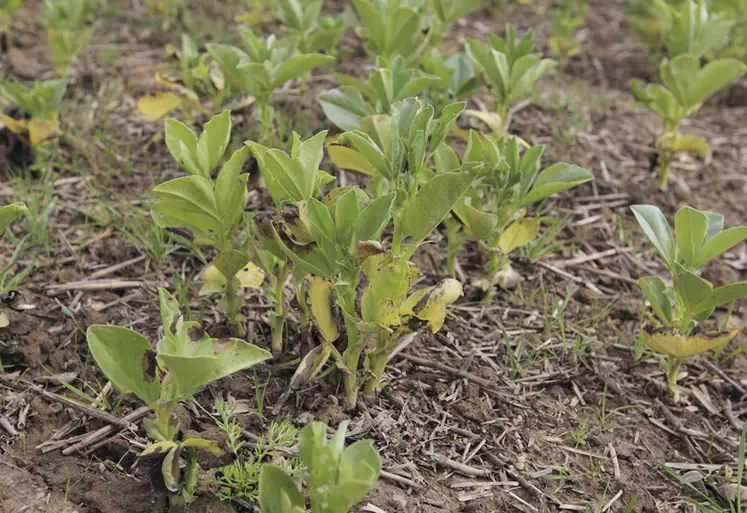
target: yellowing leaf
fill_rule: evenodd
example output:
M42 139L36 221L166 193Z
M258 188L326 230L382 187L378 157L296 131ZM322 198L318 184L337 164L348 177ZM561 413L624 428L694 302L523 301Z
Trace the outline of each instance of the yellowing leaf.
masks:
M468 109L463 112L466 116L475 118L483 122L489 128L491 133L495 135L501 135L503 131L503 120L500 115L494 112L486 112Z
M59 122L56 116L54 118L42 120L34 118L30 119L28 124L29 132L29 139L32 147L36 147L55 142L61 134Z
M0 113L0 119L4 124L6 128L16 135L20 137L26 138L28 134L28 120L16 120L9 116Z
M326 342L331 342L337 339L339 335L339 329L333 318L331 305L332 293L332 285L329 281L314 275L309 286L308 301L311 307L311 313L316 325Z
M523 218L513 223L504 231L499 240L499 248L503 253L508 254L518 248L527 244L537 236L540 226L540 218Z
M9 319L6 313L4 312L0 312L0 329L9 326Z
M249 262L236 274L242 287L254 289L259 289L263 282L264 278L264 274L261 269L252 262Z
M178 445L172 441L159 441L161 442L156 442L149 445L140 453L139 458L146 458L150 456L154 456L160 454L164 454L170 451Z
M360 153L354 149L342 145L336 144L337 137L333 136L326 139L326 146L327 152L334 165L340 169L358 172L367 176L374 176L373 168L370 162Z
M684 358L713 349L728 342L737 334L737 330L718 332L699 333L688 338L687 339L675 330L662 328L658 329L647 328L643 332L643 337L645 342L650 348L659 353L665 355L680 358Z
M445 279L433 287L418 291L407 298L400 309L400 312L405 315L411 315L421 320L426 321L433 334L442 327L445 319L445 307L451 304L463 294L461 283L453 279Z
M172 112L183 103L183 98L175 93L165 92L143 97L137 103L136 109L141 118L150 122L159 120Z
M386 298L379 301L376 305L376 322L381 325L389 327L392 326L400 326L402 322L400 314L397 308L391 299Z
M195 92L185 86L182 82L170 79L166 77L160 72L156 72L155 76L156 82L175 92L180 96L194 102L199 102L199 99Z

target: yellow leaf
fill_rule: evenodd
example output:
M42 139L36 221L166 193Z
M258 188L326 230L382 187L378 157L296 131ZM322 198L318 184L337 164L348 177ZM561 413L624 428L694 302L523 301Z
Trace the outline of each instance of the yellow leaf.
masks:
M439 330L443 325L445 318L445 308L463 295L462 285L459 281L452 279L446 279L432 287L418 291L407 298L400 309L400 312L404 315L410 315L427 322L428 325L433 333Z
M332 295L332 285L329 281L314 275L309 286L308 297L308 301L311 307L311 313L316 325L326 342L331 342L337 339L339 335L339 329L333 318L331 303Z
M510 254L514 250L527 244L537 236L540 226L540 218L523 218L510 225L501 235L499 242L499 247L502 252L506 254Z
M158 454L164 454L168 452L173 448L178 447L176 443L172 441L159 441L161 442L156 442L149 445L138 456L142 458Z
M374 176L373 168L369 161L360 153L353 149L336 143L337 136L327 137L326 144L327 153L335 166L344 170L354 171L369 176Z
M183 98L177 94L165 92L167 93L159 93L141 98L137 103L136 109L139 115L146 121L150 122L159 120L172 112L183 103Z
M393 326L400 326L402 323L401 315L391 299L386 298L379 301L376 305L376 317L375 322L382 326L388 327Z
M9 326L9 319L6 313L4 312L0 312L0 328L4 328L8 326Z
M738 330L715 332L700 333L692 336L687 339L675 330L663 328L656 329L650 328L646 328L643 332L644 342L652 349L658 353L679 358L685 358L690 356L708 351L726 343L736 336Z
M494 112L486 112L468 109L463 112L466 116L475 118L483 122L489 129L492 134L497 135L502 135L503 129L503 120L500 115Z
M254 289L259 289L263 282L265 276L261 269L252 262L249 262L236 274L242 287Z
M177 80L173 80L168 78L160 72L156 72L155 77L156 82L175 92L180 96L194 102L199 102L199 98L195 92L189 88L182 82Z
M28 134L28 120L16 120L4 114L0 114L0 119L4 124L6 128L16 135L20 137L26 138Z
M30 119L28 123L29 139L31 146L35 148L44 145L53 143L60 137L61 133L59 121L56 115L46 119L40 119L34 118Z

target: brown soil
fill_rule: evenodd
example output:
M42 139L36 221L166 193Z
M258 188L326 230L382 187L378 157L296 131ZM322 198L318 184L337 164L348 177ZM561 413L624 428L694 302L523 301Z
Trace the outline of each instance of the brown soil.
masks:
M633 281L641 275L662 271L649 244L635 227L628 205L657 202L669 216L682 204L722 212L728 227L747 223L743 166L747 135L742 125L747 109L739 99L743 86L703 107L684 130L710 139L713 151L705 163L686 157L672 166L678 182L666 192L656 191L651 171L654 138L660 128L656 117L635 105L626 85L633 76L648 80L655 75L655 61L627 27L622 2L591 0L583 54L541 83L535 100L514 114L513 131L531 143L546 145L546 162L561 160L588 167L596 181L563 194L544 207L541 213L574 221L558 234L559 249L537 260L518 258L514 265L524 278L517 292L499 292L492 306L476 304L480 291L465 283L466 299L451 309L442 332L420 336L392 363L385 393L349 414L342 408L341 384L335 373L301 388L274 416L269 412L287 385L293 370L264 366L213 384L196 399L206 410L186 406L178 411L182 427L204 435L216 432L209 412L215 396L228 394L250 405L241 418L247 431L259 435L272 418L301 426L315 419L334 425L351 417L351 439L374 439L388 473L364 501L389 513L557 511L564 505L593 508L609 504L607 511L663 512L692 511L687 500L725 501L722 489L736 460L739 429L747 414L744 392L747 358L737 350L733 359L696 358L687 364L681 405L669 405L657 358L649 352L633 361L644 302ZM192 311L212 334L224 330L208 302L195 300L200 261L181 247L158 264L152 247L136 237L130 223L148 222L147 202L152 186L179 175L161 139L161 123L144 123L133 114L136 99L157 87L153 79L167 42L178 42L182 26L163 32L136 2L111 2L95 23L97 36L76 69L63 122L72 135L65 139L55 165L51 199L52 240L29 247L21 263L37 265L23 291L38 308L26 314L9 312L10 327L0 331L0 414L14 430L0 429L0 512L164 513L166 500L154 496L147 478L134 463L146 439L144 431L122 432L97 447L62 455L83 435L107 425L34 390L36 386L72 397L50 374L66 380L92 395L107 383L86 350L85 327L98 323L129 325L156 341L160 322L156 302L156 286L174 287L176 275L189 282ZM39 20L40 2L33 0L18 12L13 48L0 56L0 66L18 80L51 77ZM548 0L509 8L498 18L494 7L482 9L456 25L447 46L457 51L465 38L503 32L504 19L536 31L540 49L546 52ZM236 39L229 27L234 7L218 8L211 2L192 2L188 25L201 42ZM105 277L143 282L139 288L98 291L54 290L49 287L91 278L92 273L140 256L146 257ZM0 172L4 182L20 175L32 156L4 130L0 134ZM718 285L745 278L745 250L742 246L705 268L704 276ZM331 127L313 99L335 81L315 72L302 114L309 132ZM446 237L438 234L415 256L429 283L443 273ZM249 297L250 341L269 346L265 303L259 297ZM348 51L339 70L363 76L368 62L357 38L349 32L341 45ZM483 276L486 262L478 247L469 243L459 262L469 282ZM252 511L239 503L220 502L205 494L189 511L234 512ZM313 340L290 320L289 358L306 352ZM738 302L731 311L717 311L716 322L744 328L745 302ZM110 392L111 413L119 418L140 407L132 398ZM235 141L247 139L254 128L249 110L235 112ZM255 414L255 380L268 381L264 423ZM288 90L276 98L291 122L296 118L297 90ZM695 479L702 496L679 484L672 473ZM252 210L267 210L269 199L261 190L253 199ZM105 201L121 222L99 221ZM570 260L611 250L618 251L579 265ZM27 200L5 184L1 192L7 198ZM724 353L743 347L743 330ZM326 9L338 13L346 2L330 2ZM32 187L49 187L32 172ZM476 96L474 108L490 100L484 93ZM20 222L13 231L22 236L26 227ZM458 471L447 460L466 466ZM4 261L12 248L2 247Z

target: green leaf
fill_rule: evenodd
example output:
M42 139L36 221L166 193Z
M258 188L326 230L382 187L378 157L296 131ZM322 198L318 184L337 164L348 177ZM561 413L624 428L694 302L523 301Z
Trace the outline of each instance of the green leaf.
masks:
M711 238L705 245L697 256L694 263L695 268L699 267L740 243L747 238L747 227L734 227L722 231Z
M684 304L686 311L690 313L697 313L707 309L701 305L709 301L713 293L713 288L711 283L698 276L694 273L686 269L681 264L675 263L677 278L675 281L675 287Z
M260 508L263 513L305 513L305 501L292 479L288 476L282 468L268 464L263 464L260 471L259 484L259 495L258 499Z
M196 153L198 141L197 137L193 131L183 123L175 119L169 119L165 121L165 141L168 148L175 161L185 168L189 172L194 175L202 175L202 172L193 157Z
M672 321L672 308L670 300L666 293L666 286L661 278L656 276L640 278L636 282L642 290L654 311L659 318L665 325L669 326Z
M357 245L359 241L378 240L382 232L389 223L390 219L391 208L396 195L394 192L386 195L378 197L363 209L355 223L354 227L353 246Z
M319 96L318 101L328 119L343 131L361 130L362 126L362 122L364 118L375 113L373 109L364 99L360 92L352 87L348 86L344 86L325 92Z
M675 215L675 232L678 252L680 256L684 261L688 268L695 268L696 257L700 252L706 236L708 225L708 219L705 214L690 207L683 207Z
M213 169L217 166L227 147L230 139L231 129L231 118L229 110L226 110L215 116L204 125L203 132L200 136L197 146L197 155L201 165L203 176L209 177Z
M196 342L192 341L177 346L171 345L170 349L175 349L174 353L167 353L159 346L158 357L168 369L174 397L180 400L188 398L205 385L239 371L246 369L271 358L271 354L265 350L238 339L213 339L206 337Z
M464 171L451 172L437 175L424 184L404 208L402 216L405 232L411 236L415 246L419 245L438 225L445 217L470 186L475 177L471 171L463 170Z
M228 279L232 279L244 268L250 260L250 257L242 252L234 249L227 249L229 250L222 251L214 258L213 265Z
M652 205L633 205L631 209L644 232L654 245L670 269L672 268L675 260L675 244L669 224L660 209Z
M730 85L740 77L744 75L747 70L747 66L742 62L736 59L728 58L723 58L709 62L697 75L695 85L690 94L689 99L688 106L704 102L714 94ZM692 76L687 78L692 81Z
M557 193L587 182L593 180L593 175L586 169L573 165L562 163L557 163L541 172L529 193L520 202L521 207L528 205Z
M299 77L311 70L320 66L331 63L335 61L334 57L320 54L302 54L300 55L295 55L283 62L273 75L272 86L273 89L279 88L289 80Z
M717 307L730 303L736 300L747 296L747 281L742 281L713 289L710 298L700 303L694 310L698 312L712 310Z
M133 393L147 405L152 407L157 403L160 393L160 382L155 354L149 341L137 332L129 329L117 326L93 325L88 328L87 333L88 346L95 360L106 376L118 389L125 393Z
M236 226L240 221L248 201L247 182L249 175L241 173L250 151L249 146L244 146L237 150L223 166L215 182L214 196L223 224L227 226Z
M18 202L13 203L0 208L0 236L2 236L11 223L20 218L29 210L24 203Z

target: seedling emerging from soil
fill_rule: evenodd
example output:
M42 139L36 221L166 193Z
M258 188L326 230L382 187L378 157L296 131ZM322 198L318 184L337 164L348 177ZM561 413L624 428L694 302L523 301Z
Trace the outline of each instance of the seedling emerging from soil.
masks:
M175 119L166 120L166 143L173 157L191 175L172 180L156 187L153 191L156 201L152 208L152 218L160 227L183 228L191 230L197 244L215 246L219 252L204 273L205 284L200 291L200 295L223 294L217 306L226 316L228 321L240 336L244 333L243 316L239 313L244 300L239 291L245 287L258 288L264 279L262 273L251 261L251 245L247 243L235 246L234 235L242 223L248 198L247 183L248 175L242 172L243 165L249 155L249 148L243 147L234 153L222 167L215 180L211 179L211 174L222 158L230 140L231 126L230 111L224 111L205 124L202 134L198 137L191 129Z
M480 178L454 206L452 212L459 223L452 221L446 224L449 229L448 270L454 274L456 254L460 247L459 222L470 238L476 239L489 254L487 283L482 284L487 293L485 301L491 302L493 286L498 285L504 288L512 288L519 281L519 276L511 267L509 257L512 252L533 240L539 232L540 219L526 217L526 207L559 192L569 189L592 180L594 176L587 170L567 163L556 163L538 174L543 146L530 147L521 157L517 138L505 139L483 138L472 130L462 164L453 149L443 144L436 157L436 166L439 174L452 171L470 163L484 163Z
M323 156L323 144L326 132L322 132L303 142L295 132L290 155L278 149L271 149L251 141L246 143L253 153L258 163L262 176L279 214L286 223L292 238L301 244L310 243L310 234L301 217L311 199L318 196L322 187L334 180L334 177L319 169ZM265 292L265 296L275 306L271 314L272 346L274 352L282 352L285 321L288 314L288 305L284 298L284 288L290 269L288 256L273 238L263 231L264 219L253 219L252 230L258 240L255 248L256 260L271 282ZM302 325L308 318L304 289L305 269L294 267L293 272L297 299L299 304Z
M263 40L259 38L247 27L240 27L239 30L246 52L236 47L218 44L207 44L208 50L222 67L226 80L235 88L255 98L255 116L260 126L259 142L267 144L274 139L272 134L275 115L271 103L273 91L289 81L303 76L311 70L334 61L333 57L316 53L300 54L296 52L295 44L289 40L279 40L272 35Z
M575 37L578 31L584 26L588 7L588 0L560 0L556 8L552 13L551 28L552 35L549 41L549 45L553 53L559 60L561 67L565 66L569 58L573 57L581 53L581 42Z
M48 28L48 42L54 64L58 73L63 76L69 76L71 63L76 59L90 39L93 34L93 27L86 26L91 19L96 8L96 2L89 0L44 0L44 18Z
M169 91L147 96L139 100L137 106L138 113L147 121L156 121L168 115L180 106L184 105L187 120L193 118L192 110L196 110L209 116L221 109L231 100L233 93L231 86L227 84L219 66L211 59L209 54L199 52L195 43L188 35L182 34L181 51L172 45L167 46L167 52L178 61L181 74L177 79L170 79L160 72L155 75L156 81Z
M411 61L421 54L426 45L426 36L427 30L423 30L423 14L424 0L351 0L365 29L359 33L366 41L366 51L372 59L382 57L388 60L400 55Z
M381 472L381 460L371 441L358 441L346 449L344 445L348 421L341 423L338 430L328 442L326 432L326 424L319 422L311 423L303 429L300 436L299 451L300 459L307 469L305 478L310 492L311 513L348 513L366 494L376 483ZM259 502L262 513L306 513L305 500L293 480L279 467L265 463L261 469L259 491Z
M375 114L392 114L392 105L407 98L421 94L439 82L439 77L422 74L415 69L406 67L404 58L398 55L388 63L382 58L377 58L377 66L369 71L368 83L347 75L337 74L337 78L343 85L320 95L318 100L329 120L344 131L363 130L363 119Z
M519 38L515 26L508 24L505 39L494 35L490 35L491 43L471 39L467 41L467 54L484 80L492 89L495 95L495 136L502 136L507 134L510 123L510 107L531 94L534 85L539 78L554 68L557 63L551 59L544 59L541 53L532 53L535 43L533 33L529 31Z
M726 12L711 13L705 1L687 0L681 4L679 8L663 0L655 0L656 10L658 14L662 40L667 50L668 57L671 59L684 54L691 54L701 58L708 52L723 45L728 42L730 32L735 23Z
M647 345L667 358L665 367L668 388L674 401L680 400L676 382L681 376L679 370L683 361L693 355L707 351L728 342L737 334L737 330L703 332L698 330L698 326L710 317L714 309L747 295L747 282L739 282L715 288L712 284L696 274L697 269L747 238L747 226L723 229L724 217L716 213L699 211L689 207L682 208L675 215L675 235L671 232L668 222L659 208L651 205L636 205L631 207L640 225L659 253L668 269L672 285L668 287L662 278L655 276L642 278L637 281L663 327L645 329L642 336Z
M11 42L12 16L15 11L23 5L23 0L0 0L0 34L5 36L9 46L11 46Z
M46 82L36 82L33 88L29 89L20 84L9 82L0 83L0 94L21 109L30 119L17 120L6 115L0 113L0 120L8 129L34 148L55 143L61 134L59 118L60 105L66 89L66 83L60 79Z
M716 59L701 68L700 61L695 55L685 54L670 60L663 60L660 67L660 78L663 84L649 84L644 89L636 78L631 81L632 92L636 99L650 110L661 117L665 125L665 132L657 137L655 145L658 155L656 169L661 189L666 189L669 181L669 166L680 152L694 152L704 159L709 150L708 142L703 137L679 134L679 126L684 119L694 117L701 106L709 97L733 83L744 74L747 68L744 63L732 58Z
M320 13L324 0L285 0L278 8L278 17L282 24L284 29L295 43L299 51L304 54L316 52L322 52L328 54L334 54L339 40L349 25L349 16L342 15L338 17L320 17Z
M186 322L178 309L178 301L164 289L158 289L164 337L158 342L155 352L149 340L135 331L120 326L92 325L87 331L89 349L104 374L121 392L134 394L155 411L155 419L145 419L144 424L147 434L153 441L140 455L141 464L153 473L152 483L162 483L171 495L172 506L186 505L194 500L198 479L197 450L220 455L222 451L215 442L199 438L186 437L175 441L180 427L173 413L178 402L188 400L201 388L219 379L267 360L271 357L269 352L238 339L212 339L202 329L198 322Z

